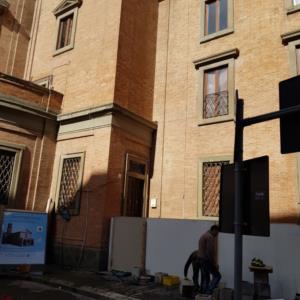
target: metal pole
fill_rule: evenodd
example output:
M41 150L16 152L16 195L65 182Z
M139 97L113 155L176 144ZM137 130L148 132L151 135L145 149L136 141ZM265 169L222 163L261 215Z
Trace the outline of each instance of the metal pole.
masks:
M242 262L243 256L243 247L242 224L242 196L243 182L242 184L243 176L243 125L242 123L243 119L243 112L244 104L243 100L238 98L238 92L236 92L236 120L235 135L234 162L235 184L235 216L234 220L235 236L235 244L234 267L234 300L242 300L242 289L241 285L242 279L242 272L243 266Z

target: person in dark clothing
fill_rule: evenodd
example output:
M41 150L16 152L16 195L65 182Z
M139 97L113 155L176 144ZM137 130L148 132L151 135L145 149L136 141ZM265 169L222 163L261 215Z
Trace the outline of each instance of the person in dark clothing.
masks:
M186 279L188 271L190 265L192 265L193 271L193 282L195 287L203 294L211 294L212 292L217 286L221 278L221 275L218 269L216 253L217 253L217 239L219 228L217 225L213 225L210 230L205 233L200 237L199 242L199 246L198 250L192 252L187 261L184 268L184 275ZM199 272L201 272L201 283L199 287ZM212 275L212 280L210 280L210 275Z
M201 236L199 240L198 255L199 263L201 271L201 283L200 292L206 294L212 294L213 290L217 287L219 282L221 278L221 275L219 271L219 267L217 261L217 239L219 231L219 227L217 225L213 225L210 230L205 233ZM210 275L212 275L212 279L210 279Z

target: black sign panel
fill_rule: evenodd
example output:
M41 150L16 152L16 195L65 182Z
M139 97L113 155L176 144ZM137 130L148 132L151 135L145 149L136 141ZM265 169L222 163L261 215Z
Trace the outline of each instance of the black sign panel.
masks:
M244 161L243 184L242 214L243 226L243 234L247 235L266 236L270 236L269 213L269 160L267 156ZM219 220L220 230L221 232L234 233L234 164L222 165L221 182L221 187Z
M299 132L300 124L300 115L298 114L282 117L280 119L280 125L281 147L281 154L291 153L300 151L300 130ZM280 102L280 110L294 106L300 104L300 75L278 83L279 84Z

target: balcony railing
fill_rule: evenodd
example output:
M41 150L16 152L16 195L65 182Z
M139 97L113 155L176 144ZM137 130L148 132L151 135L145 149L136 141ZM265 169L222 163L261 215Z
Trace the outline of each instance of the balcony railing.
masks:
M203 117L206 118L210 118L225 115L229 114L228 113L228 91L221 91L221 92L210 94L205 95L204 99L203 108Z

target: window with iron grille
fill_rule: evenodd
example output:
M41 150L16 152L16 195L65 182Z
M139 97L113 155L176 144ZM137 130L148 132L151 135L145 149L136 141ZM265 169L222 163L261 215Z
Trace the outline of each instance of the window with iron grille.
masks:
M204 81L203 86L204 84L203 109L203 118L207 119L208 118L220 116L224 115L228 115L229 110L228 109L228 85L227 81L228 73L228 66L223 66L218 68L206 70L204 73Z
M10 196L11 185L13 177L13 173L15 160L15 152L8 151L0 149L0 203L3 204L8 204Z
M82 181L84 156L82 152L81 154L69 155L64 155L61 160L60 174L59 178L57 202L58 202L58 207L67 207L72 215L78 215L80 207L81 187Z
M234 120L235 108L234 110L235 87L234 70L235 60L239 55L239 50L236 48L221 53L199 59L194 61L195 67L199 74L198 104L199 118L199 125L203 125Z
M226 155L226 156L211 157L207 158L203 158L199 160L198 183L198 215L201 219L214 220L218 219L219 213L220 189L221 173L221 169L222 165L229 164L231 160L231 156Z
M21 145L15 145L1 141L0 144L0 204L9 205L9 207L14 207L14 205L20 169L22 154L23 150L25 147Z

